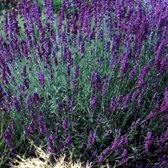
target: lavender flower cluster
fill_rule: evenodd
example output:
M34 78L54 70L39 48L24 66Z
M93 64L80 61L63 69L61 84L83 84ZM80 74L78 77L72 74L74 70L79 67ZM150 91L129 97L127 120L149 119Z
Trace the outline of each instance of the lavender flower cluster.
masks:
M49 154L59 155L73 151L74 159L79 157L86 162L92 162L93 167L99 167L107 163L113 167L149 167L154 168L159 167L166 168L168 164L168 61L168 0L153 0L149 1L135 0L62 0L62 5L55 15L53 7L53 0L43 0L43 10L36 1L22 0L17 4L17 10L10 10L3 20L3 29L0 33L0 107L2 128L3 132L2 141L7 147L9 152L14 156L20 148L27 149L24 142L31 139L38 144L42 144ZM0 150L5 150L4 146L0 146Z

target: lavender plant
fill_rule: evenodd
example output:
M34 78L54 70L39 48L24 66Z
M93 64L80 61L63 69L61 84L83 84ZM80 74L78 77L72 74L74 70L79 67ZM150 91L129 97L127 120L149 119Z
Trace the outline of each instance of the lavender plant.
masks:
M168 78L168 7L168 0L145 2L141 0L136 1L100 0L89 1L75 0L63 0L58 13L54 15L53 0L43 1L43 10L36 1L21 0L17 7L18 11L10 11L3 20L3 32L0 36L0 71L1 75L0 86L0 109L4 117L0 118L2 125L2 144L0 150L9 152L13 156L29 149L25 144L28 140L33 140L36 144L40 144L52 155L58 155L73 151L74 158L80 158L85 163L92 162L93 167L104 167L107 161L111 167L166 167L168 163L167 143L168 139L167 127L168 123L168 91L167 86Z

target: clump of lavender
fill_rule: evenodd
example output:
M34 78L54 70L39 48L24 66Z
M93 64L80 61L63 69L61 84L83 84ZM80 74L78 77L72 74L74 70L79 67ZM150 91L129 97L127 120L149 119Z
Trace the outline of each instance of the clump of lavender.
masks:
M168 134L167 128L168 94L167 77L168 73L167 36L168 20L167 1L151 1L147 3L141 0L135 1L89 0L85 1L77 0L63 0L58 12L54 14L54 0L44 0L41 7L37 2L26 0L20 0L15 10L10 11L4 16L0 36L0 120L3 140L11 152L20 150L31 151L24 144L30 140L37 144L41 143L47 151L57 157L61 154L69 154L72 150L75 157L88 160L96 167L104 166L108 160L110 167L120 166L133 167L157 166L166 167L167 161L166 154ZM4 130L6 123L15 122L15 131L11 125ZM0 151L5 151L4 145L0 145Z

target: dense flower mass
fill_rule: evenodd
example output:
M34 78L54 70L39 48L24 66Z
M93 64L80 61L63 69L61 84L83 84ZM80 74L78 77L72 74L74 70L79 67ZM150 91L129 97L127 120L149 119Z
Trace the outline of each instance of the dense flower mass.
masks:
M57 13L54 12L54 0L44 0L41 6L38 1L20 0L15 10L11 10L3 17L2 30L0 30L0 116L2 139L0 146L0 151L7 152L12 154L26 151L30 151L26 143L31 140L38 145L40 144L52 155L69 154L72 150L74 159L82 159L84 163L91 162L94 167L100 167L108 163L112 167L149 167L154 168L159 167L166 168L168 164L168 84L168 0L153 0L149 1L143 0L62 0L62 4Z

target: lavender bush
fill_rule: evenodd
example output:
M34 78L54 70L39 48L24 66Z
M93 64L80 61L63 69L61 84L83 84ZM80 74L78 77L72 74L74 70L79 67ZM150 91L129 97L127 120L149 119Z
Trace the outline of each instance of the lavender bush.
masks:
M87 1L81 0L63 0L58 13L54 15L53 0L43 0L43 11L35 1L21 0L17 6L17 10L8 12L3 21L3 29L0 35L0 105L1 139L0 148L2 155L13 157L17 154L22 154L26 151L30 151L27 144L30 140L42 145L52 155L59 157L60 154L72 152L74 159L80 159L85 163L92 162L93 167L104 167L107 161L111 167L149 167L154 168L161 167L166 168L168 164L168 84L168 0L157 0L148 2L129 0L91 0ZM2 164L6 161L4 157Z

